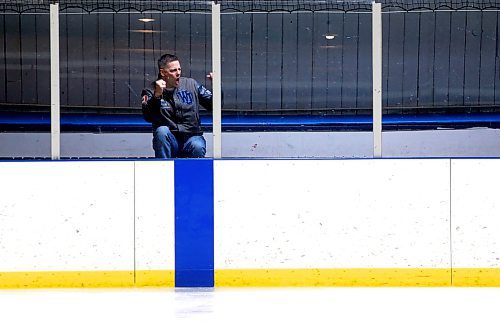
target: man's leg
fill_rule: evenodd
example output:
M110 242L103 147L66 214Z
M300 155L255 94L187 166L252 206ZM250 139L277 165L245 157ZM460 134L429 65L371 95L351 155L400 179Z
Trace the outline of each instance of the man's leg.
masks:
M169 158L176 157L179 150L177 141L175 137L171 132L167 126L161 126L154 130L153 131L153 148L155 152L155 158Z
M201 158L205 157L206 151L206 142L203 136L201 135L196 135L187 139L184 144L182 148L182 155L183 157L194 158Z

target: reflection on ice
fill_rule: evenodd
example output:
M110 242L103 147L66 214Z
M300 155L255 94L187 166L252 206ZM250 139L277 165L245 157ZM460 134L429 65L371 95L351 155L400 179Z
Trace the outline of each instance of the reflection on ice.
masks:
M214 288L175 288L175 315L180 318L184 318L201 314L208 314L213 312Z

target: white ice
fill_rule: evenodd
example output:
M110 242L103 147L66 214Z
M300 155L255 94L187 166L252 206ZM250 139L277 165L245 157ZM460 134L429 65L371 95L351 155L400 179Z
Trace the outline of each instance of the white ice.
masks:
M68 333L121 332L232 332L400 332L500 332L499 312L500 288L271 288L153 289L82 289L0 290L0 332L63 332Z

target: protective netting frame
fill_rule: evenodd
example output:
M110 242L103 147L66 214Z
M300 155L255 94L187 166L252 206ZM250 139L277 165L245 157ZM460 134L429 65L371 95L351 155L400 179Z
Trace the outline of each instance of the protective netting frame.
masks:
M21 13L28 12L49 12L50 4L58 3L61 12L77 9L87 12L104 11L121 12L128 11L145 12L149 11L170 12L210 12L213 1L207 0L203 1L187 0L151 0L147 1L133 0L63 0L59 1L49 0L0 0L0 13L5 12ZM359 11L371 11L371 0L352 0L348 1L332 0L317 1L307 0L219 0L214 2L221 4L221 12L292 12L305 11L309 12L330 11L354 12ZM435 1L425 0L376 0L381 3L384 11L451 10L500 10L500 2L496 0L439 0Z

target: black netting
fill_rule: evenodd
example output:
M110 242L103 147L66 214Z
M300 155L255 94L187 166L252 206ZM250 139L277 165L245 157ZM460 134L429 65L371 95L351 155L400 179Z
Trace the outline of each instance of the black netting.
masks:
M13 12L21 13L26 12L45 12L49 10L50 1L45 1L47 0L41 1L34 0L28 1L18 1L0 0L0 13L2 12L6 13Z
M265 12L282 11L290 12L301 11L342 11L346 12L353 11L371 11L371 0L351 0L342 1L334 0L320 1L300 0L266 1L262 0L258 1L221 0L221 9L227 11L237 11L244 12L261 11ZM500 0L439 0L435 1L425 0L377 0L376 2L382 3L382 6L385 11L400 10L406 11L423 10L466 10L470 9L483 10L491 9L496 10L500 10Z
M76 8L87 12L104 11L122 12L125 11L135 11L142 12L149 11L172 12L211 12L212 1L208 0L204 1L184 0L143 1L123 0L93 0L89 1L81 0L66 0L56 1L52 0L48 1L37 0L19 1L0 0L0 12L32 12L49 11L51 3L58 3L60 12L62 12Z
M88 12L103 10L109 10L117 12L126 11L137 11L142 12L149 11L172 12L211 12L212 1L191 1L182 0L175 1L171 0L155 1L140 1L108 0L89 1L75 0L66 0L64 1L51 1L54 2L59 2L61 12L62 11L72 8L80 8Z
M244 12L261 11L265 12L282 11L288 12L305 11L342 11L346 12L353 11L371 11L372 0L344 0L346 1L334 0L317 1L311 0L284 0L280 1L266 0L243 1L241 0L221 0L221 10L226 11L237 11ZM400 10L406 11L423 10L466 10L470 9L483 10L500 10L500 0L439 0L435 1L427 0L376 0L376 2L382 3L382 6L385 11Z
M59 3L60 11L64 11L75 8L90 12L105 10L117 12L129 11L192 12L210 12L212 1L176 0L151 1L125 0L94 0L90 1L80 0L63 0L59 1L49 0L0 0L0 12L39 12L48 11L51 3ZM324 11L371 11L371 0L326 0L322 1L314 0L255 0L251 1L243 0L220 0L216 2L221 4L221 11L226 12L274 12L279 11L288 12L307 11L311 12ZM500 10L500 0L439 0L435 1L425 0L376 0L382 3L384 11L402 10L404 11L425 10Z
M257 12L279 12L281 11L288 12L309 11L307 12L330 11L342 11L346 12L351 11L371 11L371 0L362 0L340 1L334 0L322 1L294 0L274 1L270 0L266 1L261 0L257 1L225 0L218 1L221 5L221 11Z
M433 1L429 0L381 0L376 2L382 3L383 10L386 11L401 10L405 11L426 10L500 10L500 0L437 0Z

